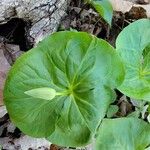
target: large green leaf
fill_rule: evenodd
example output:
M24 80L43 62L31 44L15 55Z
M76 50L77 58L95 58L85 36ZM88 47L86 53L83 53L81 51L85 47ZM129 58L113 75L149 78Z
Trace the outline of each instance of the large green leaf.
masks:
M104 119L99 129L98 136L96 140L96 150L138 150L143 150L150 145L150 125L142 120L135 118L121 118L117 119Z
M106 22L110 25L111 25L113 13L113 9L111 3L110 4L109 0L84 0L86 1L94 7L96 11L101 15L99 16L102 16Z
M124 62L125 66L125 73L126 71L125 79L123 83L119 88L120 91L127 95L136 99L141 99L145 100L150 101L150 44L150 20L146 19L141 19L131 24L122 31L119 35L116 42L116 48L118 52L121 56Z
M90 142L101 120L105 115L106 111L114 96L113 88L117 87L122 82L124 74L122 63L119 58L114 49L106 42L86 33L74 32L59 32L50 36L43 41L35 48L31 50L19 58L9 73L5 86L4 95L4 100L12 121L25 133L31 136L38 137L46 137L54 144L66 146L80 146Z

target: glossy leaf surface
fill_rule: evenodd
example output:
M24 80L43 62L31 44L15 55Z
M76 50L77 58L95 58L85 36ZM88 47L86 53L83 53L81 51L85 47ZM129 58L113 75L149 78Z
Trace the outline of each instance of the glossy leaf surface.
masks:
M121 118L117 119L104 119L104 120L101 125L99 130L97 139L96 144L96 150L138 150L143 150L150 145L150 125L142 120L135 118Z
M50 36L43 41L35 48L20 57L12 68L7 79L4 92L5 103L12 120L23 132L31 136L38 137L45 137L53 143L58 145L67 146L79 146L84 145L90 142L101 120L104 117L109 105L114 98L114 93L112 89L120 85L123 79L124 73L122 64L115 50L106 42L86 33L74 32L59 32ZM44 92L52 100L45 100ZM43 91L43 95L41 89L48 89ZM36 93L40 88L39 94ZM50 90L48 95L48 90Z
M116 48L118 52L123 60L125 67L125 73L126 73L124 82L123 83L118 89L126 95L133 98L138 99L150 101L150 20L146 19L141 19L131 24L124 29L119 35L116 42Z

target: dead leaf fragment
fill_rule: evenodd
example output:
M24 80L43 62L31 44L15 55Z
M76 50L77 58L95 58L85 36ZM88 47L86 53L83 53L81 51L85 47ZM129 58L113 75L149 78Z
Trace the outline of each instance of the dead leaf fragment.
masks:
M6 59L3 52L3 47L1 43L0 45L0 106L3 105L3 89L5 80L8 72L10 68L10 65Z
M150 1L149 0L145 0L144 3L146 4L142 5L144 4L137 4L137 2L135 1L129 0L131 1L127 0L129 1L123 0L110 0L111 4L112 4L113 8L114 11L118 11L124 13L129 12L130 11L132 7L141 7L146 11L146 15L149 19L150 15Z
M58 146L53 144L51 144L50 149L51 150L59 150Z

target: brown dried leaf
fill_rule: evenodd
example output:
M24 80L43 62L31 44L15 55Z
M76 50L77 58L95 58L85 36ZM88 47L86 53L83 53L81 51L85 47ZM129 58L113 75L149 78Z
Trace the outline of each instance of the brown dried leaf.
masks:
M53 144L51 144L50 149L51 150L59 150L58 146Z
M6 77L7 74L10 68L10 65L6 59L3 52L4 48L1 43L0 45L0 106L3 105L3 90L4 84Z
M133 6L136 7L142 7L146 12L147 17L150 17L150 3L149 5L150 1L150 0L145 0L143 1L147 4L144 4L146 5L140 4L135 3L138 1L136 0L137 1L133 0L135 1L131 0L130 1L128 0L129 1L123 0L110 0L111 3L113 7L114 12L115 11L119 11L123 13L129 12Z

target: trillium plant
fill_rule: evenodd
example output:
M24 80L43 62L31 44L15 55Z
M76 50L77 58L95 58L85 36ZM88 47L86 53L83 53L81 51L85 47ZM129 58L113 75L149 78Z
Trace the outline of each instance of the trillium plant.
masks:
M71 147L82 147L94 142L94 150L142 150L147 149L150 145L150 125L143 120L135 116L130 116L121 118L109 119L105 117L111 104L115 101L116 95L114 90L117 89L127 96L142 101L150 102L150 20L146 19L141 19L124 28L117 38L115 48L105 41L87 33L72 31L64 31L55 33L49 36L40 43L34 48L22 55L14 64L9 73L5 84L4 95L4 100L9 114L12 121L21 131L30 136L39 138L43 137L51 142L60 146Z

